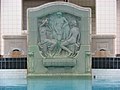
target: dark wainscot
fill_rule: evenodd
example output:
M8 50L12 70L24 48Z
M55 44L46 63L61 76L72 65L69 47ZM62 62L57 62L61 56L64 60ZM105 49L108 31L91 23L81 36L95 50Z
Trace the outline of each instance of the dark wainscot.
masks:
M27 67L27 58L0 58L0 69L26 69Z
M120 69L120 57L92 57L92 69ZM26 57L24 58L0 58L0 69L27 69L27 58Z

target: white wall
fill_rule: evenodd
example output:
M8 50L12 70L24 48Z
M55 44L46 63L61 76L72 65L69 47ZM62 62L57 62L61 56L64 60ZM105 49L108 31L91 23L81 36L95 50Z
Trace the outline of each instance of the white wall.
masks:
M10 78L26 78L27 74L27 69L0 69L0 73L1 77L0 75L0 81L1 79Z
M120 79L120 69L92 69L92 78L95 79L105 79L118 80Z
M26 80L27 74L27 70L25 69L0 69L0 86L11 86L22 85L26 85L27 83L27 78ZM1 87L0 89L1 90ZM5 88L5 90L6 90L6 89Z

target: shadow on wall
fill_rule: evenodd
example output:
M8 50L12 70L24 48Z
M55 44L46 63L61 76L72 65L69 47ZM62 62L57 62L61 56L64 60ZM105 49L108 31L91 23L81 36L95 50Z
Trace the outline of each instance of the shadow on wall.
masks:
M110 51L103 49L98 50L100 51L96 51L94 57L110 57L111 55Z
M22 50L15 48L17 49L13 49L10 53L9 56L13 58L17 58L22 57L24 56L24 52Z
M0 58L3 58L3 55L0 55Z

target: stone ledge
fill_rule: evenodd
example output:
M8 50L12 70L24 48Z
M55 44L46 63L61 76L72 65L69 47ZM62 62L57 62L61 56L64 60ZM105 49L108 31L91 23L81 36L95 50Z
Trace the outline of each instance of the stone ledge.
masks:
M115 39L116 36L114 35L104 35L100 34L102 35L92 35L92 39Z
M90 77L92 76L91 73L81 74L83 73L79 74L75 74L67 73L69 74L64 73L60 74L27 74L28 77L56 77L54 76L58 77L62 76L60 77L78 77L76 78L81 77L83 78L84 77L92 78Z
M43 65L46 67L72 67L76 65L76 60L74 59L47 59L43 60Z
M5 35L4 34L3 39L27 39L27 36L25 35Z

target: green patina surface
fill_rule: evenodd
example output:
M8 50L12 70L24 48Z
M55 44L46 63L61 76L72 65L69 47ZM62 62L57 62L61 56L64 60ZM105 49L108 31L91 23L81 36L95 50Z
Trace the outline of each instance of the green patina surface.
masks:
M28 59L28 76L48 76L52 74L53 75L67 75L69 76L70 74L75 75L81 76L82 75L91 75L91 64L90 45L90 24L91 26L90 17L90 9L81 7L78 6L70 3L62 2L53 2L41 6L39 7L28 9Z

